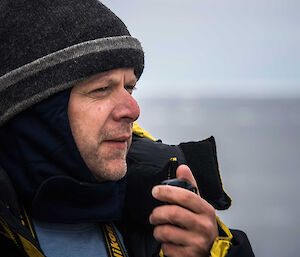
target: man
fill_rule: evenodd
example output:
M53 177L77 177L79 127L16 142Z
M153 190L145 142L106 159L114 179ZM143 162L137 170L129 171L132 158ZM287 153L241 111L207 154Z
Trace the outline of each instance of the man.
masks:
M252 252L245 235L237 232L235 238L217 218L213 207L200 196L182 188L169 186L154 186L159 183L148 183L153 189L152 194L157 203L166 202L170 204L148 204L145 196L143 206L152 210L147 213L148 221L139 222L140 211L134 211L137 221L130 216L132 199L129 190L135 192L130 184L133 179L142 178L147 171L137 174L130 159L138 159L134 151L126 158L132 139L132 125L139 115L139 106L131 95L143 70L143 51L138 40L131 37L125 25L107 8L96 0L83 1L75 0L62 1L6 0L0 3L1 37L0 103L1 126L0 131L0 149L1 217L0 222L1 250L9 252L8 256L126 256L163 256L226 256L252 256ZM146 141L137 136L136 145L142 146L145 158L151 158L151 162L160 162L147 152L152 147L163 147L158 143ZM197 185L189 166L181 165L176 171L177 178L184 178ZM160 166L157 175L151 163L144 167L150 169L150 179L157 180L163 172ZM165 155L159 151L159 156Z

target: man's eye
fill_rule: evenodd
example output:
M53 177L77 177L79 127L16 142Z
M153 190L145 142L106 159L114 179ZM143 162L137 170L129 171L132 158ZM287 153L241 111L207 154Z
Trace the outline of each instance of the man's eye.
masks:
M95 89L91 92L93 93L94 91L95 93L99 92L103 92L107 90L109 88L107 87L102 87L100 88Z
M92 90L88 93L89 96L93 98L98 98L96 99L106 96L109 92L110 87L108 86L104 87L102 87L96 88Z
M137 89L135 85L127 85L123 87L130 93L131 95L133 91Z

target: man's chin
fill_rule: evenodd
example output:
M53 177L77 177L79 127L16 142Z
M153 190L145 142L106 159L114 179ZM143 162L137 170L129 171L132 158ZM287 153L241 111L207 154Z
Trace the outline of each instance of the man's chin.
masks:
M101 165L101 167L98 167L97 170L92 171L93 174L97 181L101 182L110 180L118 180L122 179L125 175L127 171L127 167L126 162L125 160L112 160L106 165Z

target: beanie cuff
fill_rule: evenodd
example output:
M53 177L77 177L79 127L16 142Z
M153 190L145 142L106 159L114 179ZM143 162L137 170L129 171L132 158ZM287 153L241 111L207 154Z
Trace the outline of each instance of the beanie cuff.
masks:
M138 80L143 70L144 64L144 54L140 42L136 39L130 36L117 36L88 41L68 47L40 58L30 63L24 65L0 77L0 126L10 118L34 104L48 97L53 94L70 87L84 79L98 73L122 67L132 67Z

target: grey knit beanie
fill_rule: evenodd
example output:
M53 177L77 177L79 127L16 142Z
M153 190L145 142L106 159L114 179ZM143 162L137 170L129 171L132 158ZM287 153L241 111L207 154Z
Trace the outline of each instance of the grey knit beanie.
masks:
M0 125L27 108L60 91L73 86L77 82L94 74L121 67L133 67L136 77L139 78L143 70L144 64L144 55L140 42L131 36L123 22L110 10L97 0L0 0Z

